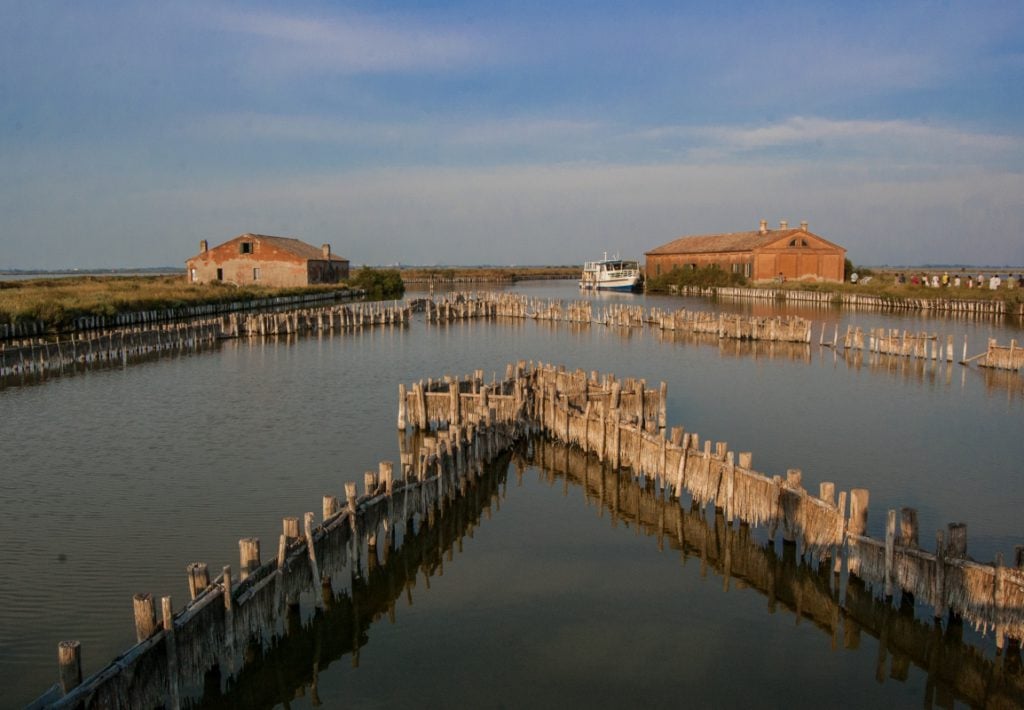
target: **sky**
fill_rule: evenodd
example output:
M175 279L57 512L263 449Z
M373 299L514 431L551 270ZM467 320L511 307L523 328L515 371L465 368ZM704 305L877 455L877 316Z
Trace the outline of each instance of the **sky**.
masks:
M759 220L809 222L810 230L846 248L855 265L1024 264L1024 1L993 2L583 2L220 2L68 2L0 0L0 268L42 269L182 266L204 239L214 245L246 232L295 237L315 245L326 243L354 264L578 264L607 252L634 258L681 235L756 230Z

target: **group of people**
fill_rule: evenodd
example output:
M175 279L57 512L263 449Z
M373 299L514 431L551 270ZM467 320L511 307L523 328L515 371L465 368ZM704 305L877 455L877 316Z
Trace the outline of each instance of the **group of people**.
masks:
M987 288L991 290L998 290L1004 287L1008 289L1019 288L1024 288L1024 273L1015 275L1010 273L1005 280L995 273L987 277L984 272L979 272L976 277L972 274L961 275L961 273L954 274L952 278L947 270L941 274L931 273L913 274L909 279L910 284L934 288ZM908 280L905 273L897 273L895 279L897 285L906 284Z

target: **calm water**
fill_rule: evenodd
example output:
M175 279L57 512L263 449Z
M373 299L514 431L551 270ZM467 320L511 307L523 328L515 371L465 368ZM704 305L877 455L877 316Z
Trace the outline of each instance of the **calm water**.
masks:
M971 556L984 561L1023 543L1021 469L1024 378L953 365L845 358L819 346L760 348L665 337L653 331L524 322L426 326L418 320L409 327L304 339L227 342L216 352L85 374L0 391L4 435L0 441L0 533L8 551L8 577L0 587L0 686L9 689L0 705L20 706L56 681L56 644L63 639L81 640L86 673L96 670L134 642L131 594L173 595L178 608L187 596L185 564L236 565L239 537L276 541L282 517L319 509L322 494L337 494L382 459L397 459L396 404L398 382L483 369L501 374L509 360L540 360L669 382L669 422L753 453L755 467L773 475L801 467L807 488L829 479L841 490L864 486L871 490L870 530L879 537L886 508L917 507L924 546L947 521L967 521ZM788 613L769 613L765 596L753 587L723 589L723 580L632 526L599 516L575 481L553 481L536 462L508 475L501 501L425 588L422 574L411 606L401 598L393 623L381 619L368 626L356 669L350 654L320 667L317 691L326 704L521 706L711 703L918 705L925 696L927 675L916 667L878 684L878 643L865 636L856 650L833 647L829 633ZM833 323L924 330L969 339L971 355L981 351L986 337L1023 339L1020 328L981 321L796 309L832 333ZM619 296L614 301L762 313L768 306ZM518 286L537 297L577 298L571 284ZM991 639L971 638L991 656ZM292 707L313 704L309 692Z

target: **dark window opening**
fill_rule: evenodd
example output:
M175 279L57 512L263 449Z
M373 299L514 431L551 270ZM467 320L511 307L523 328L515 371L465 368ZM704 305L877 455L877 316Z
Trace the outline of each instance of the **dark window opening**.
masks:
M223 281L223 269L219 267L216 271L216 277L218 281Z
M245 254L249 254L253 252L253 242L240 242L240 253Z

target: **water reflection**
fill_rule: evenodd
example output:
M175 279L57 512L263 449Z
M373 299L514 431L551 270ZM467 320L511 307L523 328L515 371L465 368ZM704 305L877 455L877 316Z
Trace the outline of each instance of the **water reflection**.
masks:
M699 559L701 575L719 574L724 592L733 584L758 591L767 598L767 612L774 614L780 609L793 614L798 622L806 620L831 637L832 648L859 649L864 633L878 640L875 681L906 681L911 663L928 674L924 706L950 707L954 700L974 706L1024 707L1024 685L1019 644L994 660L963 640L963 623L955 619L942 623L927 623L915 617L913 606L895 607L877 598L869 586L852 576L842 592L841 579L833 575L828 559L817 565L796 556L796 545L784 545L781 557L773 547L755 538L748 526L727 526L723 514L694 506L686 510L650 483L643 488L631 478L609 470L593 457L542 438L533 442L533 461L551 481L562 479L565 486L582 486L588 503L610 513L612 525L622 522L655 539L659 549L678 550L682 564Z

